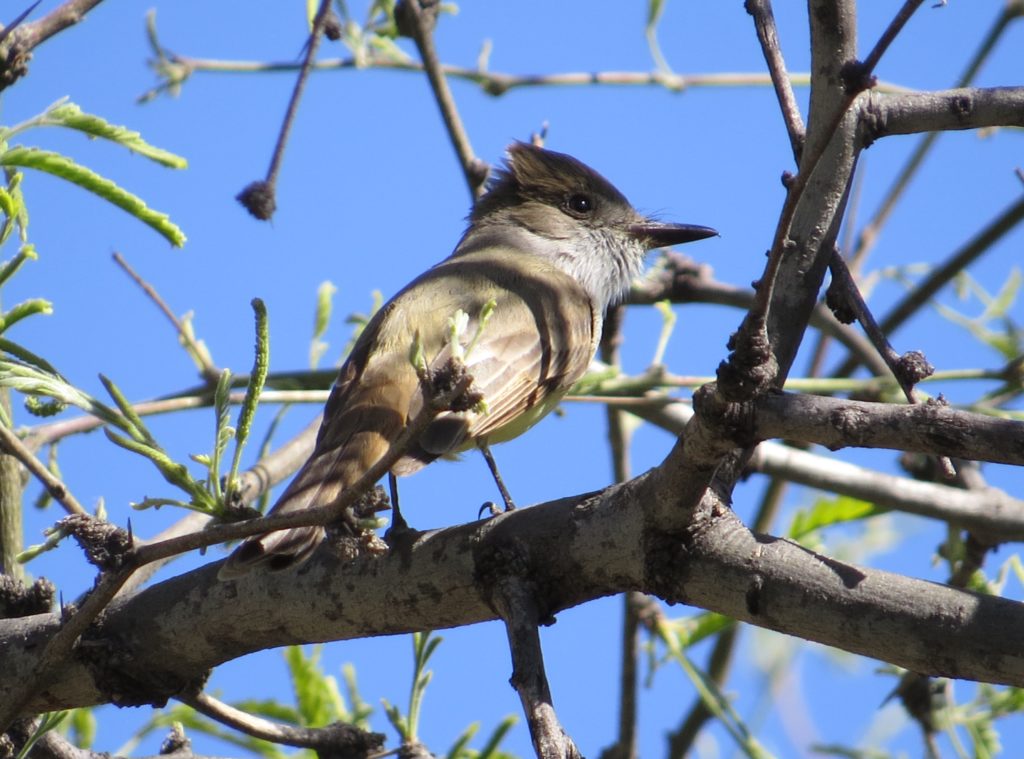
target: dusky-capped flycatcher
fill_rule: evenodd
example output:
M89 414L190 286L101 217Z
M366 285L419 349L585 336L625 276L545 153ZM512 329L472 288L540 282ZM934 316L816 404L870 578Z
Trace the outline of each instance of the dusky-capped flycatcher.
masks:
M640 215L611 183L574 157L522 143L510 145L506 162L471 211L468 227L451 255L410 283L377 312L364 329L343 366L328 401L314 452L274 505L271 514L329 505L380 459L425 404L422 386L409 354L418 339L428 361L438 362L450 356L448 319L459 309L470 317L464 340L478 338L465 360L474 391L483 394L484 411L441 412L390 470L395 475L409 475L437 458L511 439L527 430L552 409L588 368L600 338L603 313L621 298L641 270L647 250L703 239L718 233L708 227L658 222ZM220 569L221 579L235 578L260 565L279 570L305 561L324 537L324 527L314 526L282 530L247 538ZM479 315L493 300L493 317L476 336Z

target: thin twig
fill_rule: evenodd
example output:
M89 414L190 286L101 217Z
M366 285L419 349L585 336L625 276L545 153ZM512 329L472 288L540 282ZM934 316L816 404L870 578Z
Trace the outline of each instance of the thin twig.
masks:
M311 66L320 42L322 29L325 21L330 10L331 0L321 0L306 47L306 53L295 85L286 112L265 180L269 185L275 186L285 148L297 111L298 106L311 70Z
M781 51L775 20L770 0L747 0L745 7L748 13L753 17L758 38L765 58L787 130L795 160L799 164L805 138L805 128Z
M174 327L180 340L185 343L194 360L200 364L201 374L208 382L215 383L220 375L220 371L211 361L207 351L200 347L181 321L174 313L152 285L141 277L127 262L120 252L114 252L112 256L114 260L167 318Z
M663 265L649 273L645 278L634 285L627 300L629 305L649 305L666 299L674 303L706 303L730 306L748 311L754 300L754 291L714 280L709 266L697 264L679 253L667 253L662 259ZM810 316L810 325L832 336L860 358L875 375L886 373L886 365L874 351L870 343L857 331L840 323L824 304L816 303Z
M22 23L40 4L42 0L36 0L26 8L9 24L0 30L0 43L6 40L14 30L18 28Z
M476 200L484 192L484 185L489 169L485 163L476 157L460 117L435 48L433 32L439 7L438 0L404 0L402 6L406 19L410 20L411 31L453 147L459 160L472 199Z
M94 416L84 415L61 421L45 424L31 429L24 441L28 450L34 452L46 445L72 435L89 432L103 426L104 421ZM140 402L132 405L132 409L141 416L147 416L212 406L213 402L212 392L199 394L175 396L157 400ZM266 390L261 395L261 403L276 404L292 404L297 403L324 404L329 396L330 390ZM234 405L242 404L245 396L244 390L229 393L229 402Z
M42 483L51 497L55 499L69 514L87 514L87 512L72 494L64 483L51 472L46 467L25 445L21 439L6 425L0 424L0 446L24 465L26 469Z
M0 69L0 90L9 86L27 73L31 51L49 38L84 19L85 15L103 0L67 0L42 18L30 23L22 23L14 22L2 35L5 45L0 58L4 62ZM38 2L29 9L34 9Z
M761 87L773 85L770 75L760 72L735 72L683 74L675 72L647 71L617 71L567 72L551 74L513 74L442 64L440 69L446 76L475 83L486 93L496 97L515 89L534 87L573 86L659 86L678 93L694 88L719 87ZM242 74L296 71L301 65L292 61L269 61L225 60L191 57L165 51L166 61L187 73L238 73ZM323 59L312 64L315 71L376 69L421 73L425 70L421 63L411 60L372 57L358 59L354 57ZM875 89L885 92L908 92L908 88L892 82L879 81ZM789 74L791 85L808 86L810 79L809 74L802 72ZM144 94L141 99L147 99L158 93L159 87Z
M624 414L610 406L607 411L608 433L614 478L616 482L623 482L630 478L630 459L629 452L630 430L623 424ZM626 310L622 305L610 308L603 323L603 330L599 347L601 359L607 366L619 367L622 338L621 328Z
M619 692L619 709L618 732L615 743L601 754L618 759L634 759L637 754L636 728L637 724L637 696L639 641L639 623L637 609L637 597L644 598L643 594L631 590L623 595L622 647L620 657L621 664ZM615 482L625 482L631 477L630 454L629 446L632 428L627 422L625 412L612 405L606 405L606 413L610 451ZM600 349L601 360L612 367L620 364L620 351L623 338L621 329L626 310L624 306L610 308L604 321Z
M250 184L236 197L253 216L261 220L267 220L271 218L276 207L276 183L288 139L307 80L309 76L325 23L331 12L331 0L321 0L306 46L306 51L285 115L265 178L262 183L258 182Z
M923 2L923 0L907 0L886 28L863 63L867 75L873 72L882 56Z
M203 692L188 695L181 695L178 699L207 717L254 737L280 744L297 747L317 749L333 756L365 756L382 748L384 739L383 734L366 732L352 725L337 723L317 728L307 728L272 722L235 708Z
M698 697L693 706L684 718L678 730L668 733L668 759L683 759L688 756L703 726L714 716L703 698ZM724 683L729 670L740 628L740 624L735 622L719 633L709 658L705 673L707 678L720 688ZM654 630L654 625L650 624L650 629Z
M926 303L953 278L995 245L1001 239L1024 220L1024 195L1002 212L974 237L959 249L940 267L936 269L892 308L880 322L880 329L886 334L891 334ZM832 376L845 376L852 373L861 363L858 359L851 356L834 372Z
M526 580L517 576L505 576L498 579L493 589L492 604L505 623L513 665L511 683L519 695L527 720L533 745L538 759L581 759L581 755L575 744L562 727L555 712L545 671L539 633L540 615L533 594L534 590Z
M843 307L850 310L855 318L861 325L879 354L883 357L909 403L920 403L914 385L925 377L909 377L901 365L901 356L894 350L885 333L879 326L867 305L841 254L836 249L829 264L832 277L830 292L841 293L843 300Z

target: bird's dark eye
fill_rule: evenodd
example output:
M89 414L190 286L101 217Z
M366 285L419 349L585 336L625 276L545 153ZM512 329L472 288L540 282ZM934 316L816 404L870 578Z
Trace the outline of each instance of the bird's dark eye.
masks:
M566 204L569 211L575 214L583 215L588 214L593 210L594 205L593 201L589 195L581 193L577 193L569 197Z

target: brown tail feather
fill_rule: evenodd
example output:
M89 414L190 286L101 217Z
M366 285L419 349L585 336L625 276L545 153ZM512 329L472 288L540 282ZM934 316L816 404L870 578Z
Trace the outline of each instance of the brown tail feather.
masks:
M278 514L329 505L335 502L344 490L356 482L387 450L388 441L375 431L353 434L340 447L314 453L289 485L268 514ZM326 530L318 525L277 531L245 539L228 558L217 573L220 580L237 579L259 566L276 572L301 564L309 558L324 538ZM328 441L322 433L319 449Z
M272 571L279 571L305 562L318 546L324 536L324 529L320 527L300 527L246 539L229 557L218 572L218 579L225 580L236 579L247 574L252 570L262 566Z

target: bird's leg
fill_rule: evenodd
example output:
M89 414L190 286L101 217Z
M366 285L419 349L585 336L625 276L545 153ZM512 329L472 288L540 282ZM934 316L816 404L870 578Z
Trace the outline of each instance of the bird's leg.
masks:
M505 512L511 511L516 508L511 496L502 479L499 472L495 461L486 442L479 440L478 446L485 459L505 504Z
M389 532L408 530L408 525L401 513L399 503L397 480L396 475L389 471L388 474L388 480L392 510L393 511L392 522Z

